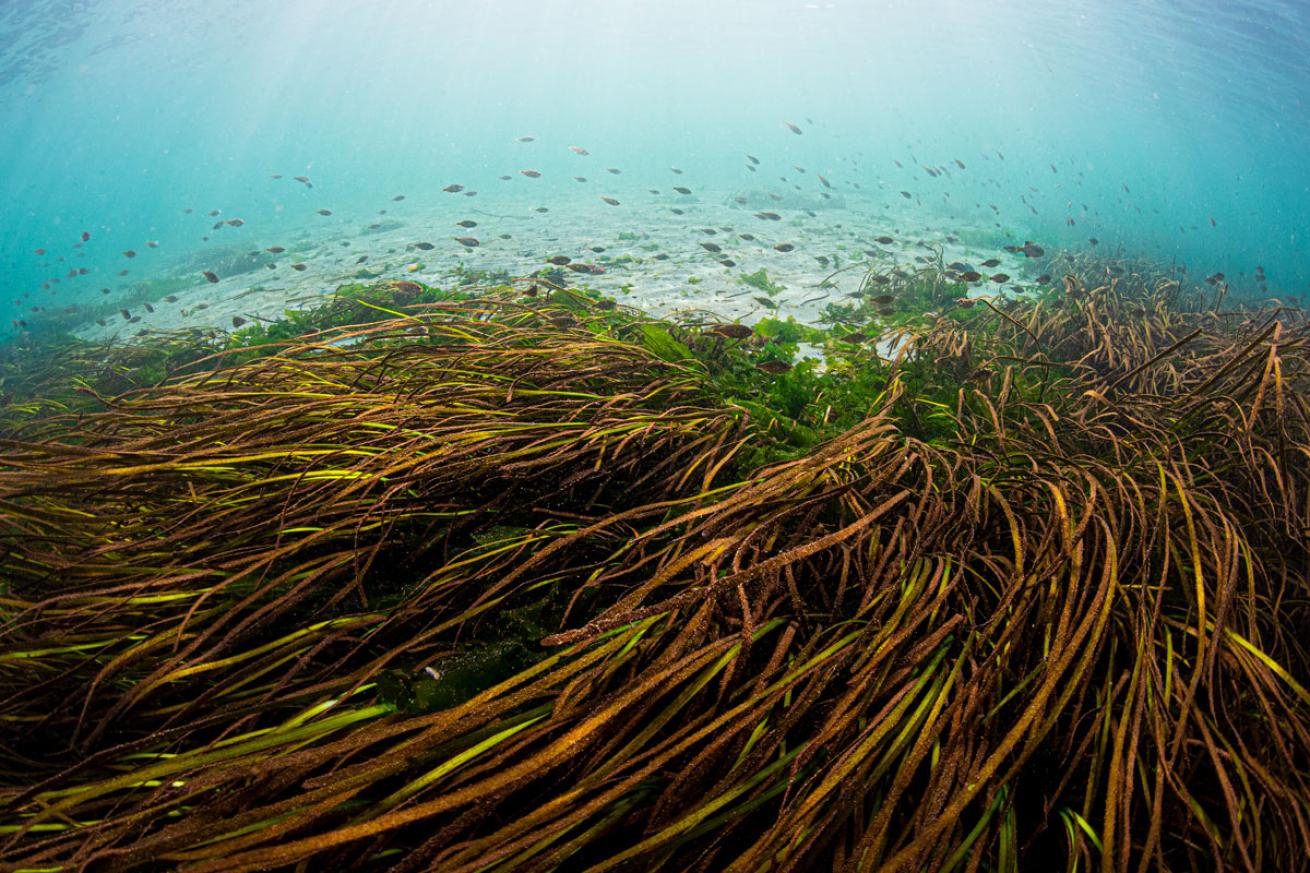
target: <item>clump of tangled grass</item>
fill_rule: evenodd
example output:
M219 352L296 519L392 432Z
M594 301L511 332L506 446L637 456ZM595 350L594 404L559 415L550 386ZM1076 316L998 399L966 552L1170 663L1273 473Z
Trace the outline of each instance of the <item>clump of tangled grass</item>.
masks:
M712 371L695 360L675 362L533 300L435 304L287 343L235 364L219 360L72 415L43 415L13 428L0 445L0 744L0 854L12 867L122 869L163 864L198 871L291 869L662 870L1300 869L1310 854L1310 555L1310 326L1295 312L1184 306L1176 286L1113 281L1091 288L1070 276L1064 293L1037 303L981 306L912 337L861 424L793 459L750 470L736 462L759 422L715 391Z

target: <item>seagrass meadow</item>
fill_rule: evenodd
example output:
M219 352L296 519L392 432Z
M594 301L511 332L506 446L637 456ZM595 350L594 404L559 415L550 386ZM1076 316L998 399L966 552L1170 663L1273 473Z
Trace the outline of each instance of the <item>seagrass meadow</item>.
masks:
M918 871L1306 869L1310 845L1310 324L1299 308L1229 301L1143 270L1106 268L1087 255L1049 290L935 313L964 289L930 266L902 279L901 299L918 301L878 327L899 337L891 354L840 326L824 331L772 319L737 337L702 320L658 320L599 295L538 281L443 290L405 281L343 287L323 306L233 333L180 331L131 345L30 338L4 361L0 461L0 851L4 870ZM826 348L826 360L781 368L802 341Z

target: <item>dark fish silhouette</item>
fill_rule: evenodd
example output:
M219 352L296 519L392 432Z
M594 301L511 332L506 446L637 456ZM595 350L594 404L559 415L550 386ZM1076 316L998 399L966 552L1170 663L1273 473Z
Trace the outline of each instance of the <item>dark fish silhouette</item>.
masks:
M470 248L479 246L480 242L475 238L467 236L462 237L454 237L455 241L466 247Z
M204 276L210 283L216 283L220 281L216 273L207 270L202 272Z
M731 339L744 339L753 335L754 331L750 326L737 323L722 323L712 325L707 328L705 332L719 335Z

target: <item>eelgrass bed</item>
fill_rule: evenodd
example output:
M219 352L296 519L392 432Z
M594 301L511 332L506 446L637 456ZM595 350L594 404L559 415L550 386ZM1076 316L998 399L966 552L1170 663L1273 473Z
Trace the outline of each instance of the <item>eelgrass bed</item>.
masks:
M1073 276L1038 300L981 303L932 317L962 289L921 273L919 307L881 325L902 331L893 361L840 326L825 334L774 320L748 338L650 319L576 291L503 287L454 296L406 282L344 290L330 307L232 336L178 334L141 347L32 349L6 371L0 463L0 854L6 869L354 870L1294 870L1310 857L1310 325L1298 311L1214 305L1137 274L1099 282ZM829 367L780 368L799 338L828 344Z

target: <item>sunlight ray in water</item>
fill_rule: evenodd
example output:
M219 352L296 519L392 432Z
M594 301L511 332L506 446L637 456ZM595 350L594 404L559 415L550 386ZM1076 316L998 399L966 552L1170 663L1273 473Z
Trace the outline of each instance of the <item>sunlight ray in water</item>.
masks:
M488 0L458 4L408 0L34 0L0 5L0 849L4 869L369 870L1310 870L1310 324L1305 230L1310 227L1310 6L1289 0L1058 3L856 0Z

